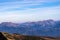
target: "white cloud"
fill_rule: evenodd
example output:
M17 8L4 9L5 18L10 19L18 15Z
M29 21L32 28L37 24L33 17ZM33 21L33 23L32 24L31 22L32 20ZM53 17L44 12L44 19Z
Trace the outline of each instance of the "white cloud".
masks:
M23 0L26 1L31 1L36 2L34 1L41 2L55 2L60 1L60 0Z
M26 9L30 7L30 6L39 5L44 5L44 3L55 2L60 1L60 0L26 0L22 1L18 1L8 2L0 3L1 7L0 5L0 11L5 11L14 9L18 8L22 9Z
M0 11L4 11L8 10L12 9L10 10L18 8L23 9L27 9L25 8L29 6L40 5L44 5L42 3L38 2L32 2L28 1L24 2L25 1L19 2L21 1L17 2L19 1L15 2L8 2L0 3L1 7L0 5Z
M0 12L0 20L1 22L6 21L17 22L21 22L34 21L42 20L49 19L60 20L59 15L60 15L60 11L58 10L60 10L60 6L55 6L57 7L51 7L41 8L31 9L23 10L19 11L21 10L17 11L10 11Z
M37 0L33 1L35 0L31 1L33 0L28 1L30 0L26 0L21 2L20 1L18 2L19 1L15 2L11 2L7 3L9 2L4 3L0 3L0 5L3 5L1 6L0 7L0 22L5 22L3 21L7 22L5 21L16 22L20 22L33 21L43 20L48 19L60 20L60 17L59 19L60 16L59 17L60 14L60 6L47 7L37 8L32 9L32 8L27 7L27 6L38 5L43 5L43 3L49 2L47 3L51 2L55 2L60 0ZM16 8L21 8L26 10L12 10L13 9L15 9ZM7 11L9 10L11 9L11 10L12 11ZM24 7L25 7L25 8L24 9Z

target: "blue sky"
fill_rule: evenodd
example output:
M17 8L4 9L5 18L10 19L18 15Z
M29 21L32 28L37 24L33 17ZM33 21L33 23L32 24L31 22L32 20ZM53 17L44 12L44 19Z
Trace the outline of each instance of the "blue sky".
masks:
M44 20L51 19L56 20L60 20L59 16L60 18L60 0L0 0L0 22L21 22L34 21Z

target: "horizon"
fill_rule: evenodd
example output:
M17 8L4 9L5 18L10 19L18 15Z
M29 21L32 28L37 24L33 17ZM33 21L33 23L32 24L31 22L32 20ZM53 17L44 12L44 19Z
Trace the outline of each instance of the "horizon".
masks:
M35 21L46 20L50 19L55 20L60 20L59 16L60 18L60 10L59 12L60 8L60 0L0 0L0 23L3 22L15 22L13 23L24 22Z
M45 21L49 20L56 21L60 21L60 20L58 20L49 19L45 20L41 20L37 21L32 21L20 22L9 22L11 21L7 22L9 21L1 22L0 21L0 25L2 23L18 23L16 24L21 23L25 23L34 22Z

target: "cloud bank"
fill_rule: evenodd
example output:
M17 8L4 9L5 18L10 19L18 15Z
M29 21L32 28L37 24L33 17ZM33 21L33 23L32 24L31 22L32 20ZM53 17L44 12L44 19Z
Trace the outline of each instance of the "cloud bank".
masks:
M21 22L34 21L42 20L49 19L60 20L59 16L60 18L59 14L60 16L60 10L59 12L60 8L60 0L12 0L14 1L10 0L9 1L7 0L3 1L5 0L1 1L0 2L0 22L4 22L8 21L9 22Z

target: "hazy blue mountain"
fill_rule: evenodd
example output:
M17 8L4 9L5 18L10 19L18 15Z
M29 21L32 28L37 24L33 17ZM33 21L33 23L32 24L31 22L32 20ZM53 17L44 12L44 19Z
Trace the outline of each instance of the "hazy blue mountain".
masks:
M4 22L0 24L0 31L3 32L16 33L25 34L23 35L28 35L41 36L60 36L59 32L60 34L60 21L49 20L45 20L43 21L32 22L20 23L20 24L9 22Z

